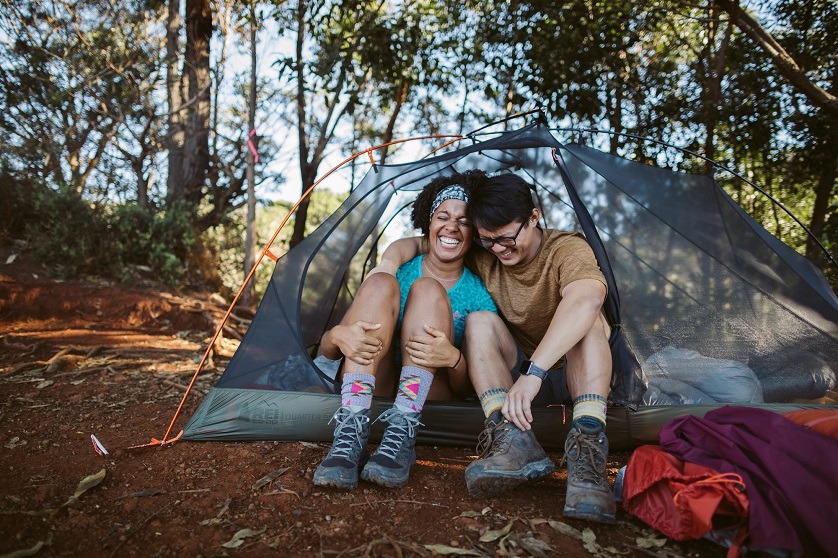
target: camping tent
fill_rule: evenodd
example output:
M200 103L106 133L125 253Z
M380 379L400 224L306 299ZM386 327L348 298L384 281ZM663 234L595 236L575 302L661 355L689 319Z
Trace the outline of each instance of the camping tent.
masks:
M306 239L278 260L260 306L234 357L184 429L183 440L332 440L332 427L327 424L340 403L334 363L316 355L322 332L338 322L346 309L379 226L407 204L428 181L437 175L476 168L489 172L515 171L533 185L546 227L579 230L589 239L609 284L606 312L613 326L612 349L616 356L608 423L612 448L630 447L655 439L659 425L680 414L699 414L724 403L763 405L780 411L792 403L820 398L835 386L838 363L838 300L818 268L766 231L726 194L711 176L680 173L636 163L580 145L562 145L544 125L535 123L513 131L469 138L472 145L407 164L374 166L340 207ZM428 402L423 413L420 443L472 445L484 422L476 401ZM560 447L568 427L564 407L536 409L535 432L546 447ZM374 401L373 416L389 407L389 401ZM383 431L377 423L373 439Z

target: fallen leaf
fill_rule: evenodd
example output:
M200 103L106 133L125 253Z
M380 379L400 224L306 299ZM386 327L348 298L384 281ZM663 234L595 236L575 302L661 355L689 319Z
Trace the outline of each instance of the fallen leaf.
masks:
M492 509L489 507L485 507L481 512L482 515L487 515L487 514L492 512Z
M307 448L309 448L316 449L320 447L318 444L309 442L302 441L298 443Z
M50 386L54 384L54 381L50 380L45 380L37 385L35 389L42 389Z
M482 513L475 511L465 511L458 515L457 517L471 518L482 517Z
M589 553L597 558L610 558L609 554L603 550L601 546L596 541L596 534L589 528L585 528L582 532L582 538L583 546Z
M43 546L50 544L50 541L39 541L32 547L28 549L24 549L5 554L0 558L25 558L31 556L33 556L39 552Z
M266 527L260 530L242 529L235 533L232 538L221 546L225 548L231 548L229 549L237 548L244 543L244 539L262 534L266 531Z
M103 467L99 472L86 477L79 483L75 493L61 506L57 509L55 511L72 504L78 501L83 494L92 488L100 484L104 479L106 475L106 471Z
M533 537L521 537L516 540L520 546L536 558L548 558L548 555L556 555L556 550L546 543Z
M13 449L16 447L24 445L27 443L25 440L22 440L18 437L13 437L5 446L6 448Z
M496 540L508 534L512 527L512 522L511 522L503 528L498 530L490 530L485 532L479 539L480 542L491 542Z
M15 260L17 256L17 254L11 254L6 260L5 264L7 265L13 263Z
M559 521L549 520L548 525L562 534L580 540L583 538L582 533L573 527L565 523Z
M469 556L482 556L479 552L469 549L458 548L440 544L433 544L429 545L424 545L424 548L437 554L446 556L450 555Z
M118 500L131 498L146 497L154 496L159 495L163 495L167 494L166 490L159 488L154 489L147 489L135 492L128 495L117 498Z
M661 548L666 544L667 540L666 538L658 539L655 534L651 534L647 537L637 537L636 540L637 546L645 549L656 548Z
M252 486L252 490L256 491L268 484L286 472L291 468L286 466L285 468L279 469L263 477L255 482Z
M269 492L263 494L267 496L269 495L286 494L292 494L300 498L299 494L292 490L280 486L280 487Z

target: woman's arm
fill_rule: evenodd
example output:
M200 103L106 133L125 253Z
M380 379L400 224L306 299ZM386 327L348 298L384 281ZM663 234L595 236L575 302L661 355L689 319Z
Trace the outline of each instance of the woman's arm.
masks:
M374 268L370 271L368 275L383 272L394 276L400 267L420 254L422 249L422 237L409 237L397 240L390 244L383 254L381 262Z

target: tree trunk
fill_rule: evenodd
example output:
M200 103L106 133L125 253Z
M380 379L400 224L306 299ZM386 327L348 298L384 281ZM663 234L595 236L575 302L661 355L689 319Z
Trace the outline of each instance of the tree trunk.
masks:
M185 70L188 80L187 92L189 99L186 122L186 132L183 157L183 199L196 208L202 198L202 190L209 167L209 132L211 103L209 55L210 42L213 28L210 0L186 0L186 29Z
M832 157L831 163L825 163L819 176L812 215L809 225L809 229L813 235L820 239L823 235L826 219L838 176L838 158ZM823 260L824 254L822 250L813 239L808 238L806 248L806 257L817 264Z
M166 61L167 69L166 80L168 108L167 134L166 139L168 155L167 201L172 201L182 197L183 178L183 151L185 131L183 113L180 109L183 102L182 83L179 64L180 55L178 42L183 21L180 16L180 0L169 0L168 7Z
M256 240L255 221L256 217L255 182L255 166L256 158L248 143L247 150L247 165L246 169L247 177L247 214L245 248L244 271L245 279L249 275L255 264ZM257 74L257 58L256 54L257 42L256 16L255 9L255 0L251 0L250 7L251 27L250 31L251 47L251 66L249 100L248 121L248 138L254 143L254 149L257 139L255 135L255 125ZM245 287L242 297L242 304L250 308L255 304L255 280L250 280Z

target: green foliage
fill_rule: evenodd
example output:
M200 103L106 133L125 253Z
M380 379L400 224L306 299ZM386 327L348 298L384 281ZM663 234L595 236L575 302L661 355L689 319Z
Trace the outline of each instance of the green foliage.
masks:
M235 295L245 278L243 269L246 214L246 208L242 207L230 213L222 224L207 231L206 238L209 244L215 247L215 257L221 281L228 295ZM285 201L273 201L257 207L256 221L257 257L266 246L274 233L288 214L292 204ZM341 205L346 196L327 189L317 189L312 193L306 225L306 236L312 232ZM293 215L281 230L270 247L270 252L280 258L288 251L294 224ZM263 295L274 268L273 261L265 256L257 269L255 286L257 301Z
M178 285L187 280L192 282L200 276L200 270L195 269L192 255L198 244L191 210L184 202L174 204L164 211L153 213L132 204L117 205L108 217L109 233L115 249L119 255L121 272L124 280L129 277L128 273L133 267L140 266L150 267L157 279L169 285Z

